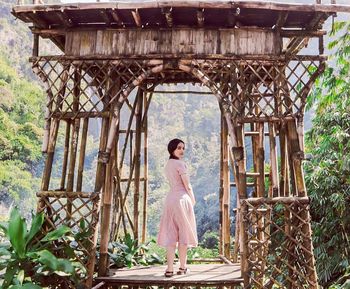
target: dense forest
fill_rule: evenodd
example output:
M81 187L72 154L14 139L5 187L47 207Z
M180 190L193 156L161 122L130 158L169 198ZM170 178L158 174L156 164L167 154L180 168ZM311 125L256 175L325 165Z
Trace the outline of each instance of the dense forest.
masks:
M350 23L338 22L332 27L328 27L334 31L329 45L333 55L329 66L324 74L317 82L308 103L309 110L313 111L311 128L306 135L307 152L312 154L312 159L304 164L308 192L312 200L311 207L314 245L318 274L321 282L325 287L346 288L350 273L350 214L349 210L350 192ZM39 189L44 157L40 152L43 133L43 120L44 92L37 78L32 74L28 58L31 53L31 35L29 29L10 15L12 1L0 1L0 199L0 218L5 219L10 208L17 205L25 216L29 216L36 204L35 194ZM214 96L191 94L155 94L149 112L149 170L150 176L149 219L148 230L150 237L156 235L163 200L168 188L163 171L164 164L167 158L166 143L174 137L182 138L186 144L186 153L185 160L189 167L192 182L197 199L196 212L199 237L202 242L206 236L218 232L218 198L219 180L220 116L218 106ZM84 181L86 189L92 187L98 146L97 130L100 123L96 122L89 131ZM58 141L57 164L62 156L63 137ZM204 90L203 88L184 85L176 88L186 90ZM231 207L235 207L235 192L232 190ZM56 48L46 43L44 49L52 51ZM53 171L53 178L58 177L58 165ZM170 85L159 89L175 90Z

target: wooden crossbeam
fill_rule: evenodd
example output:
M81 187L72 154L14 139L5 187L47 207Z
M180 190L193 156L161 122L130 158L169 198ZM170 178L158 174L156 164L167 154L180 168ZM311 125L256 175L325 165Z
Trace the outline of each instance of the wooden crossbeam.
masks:
M285 51L288 56L294 55L298 53L300 50L306 46L309 40L309 37L305 36L298 36L300 37L295 37L290 40L287 45ZM305 30L313 30L317 29L320 24L321 26L326 19L330 16L326 13L316 12L314 17L307 26Z
M136 25L139 27L143 26L142 25L142 22L140 14L138 9L131 11L132 15Z
M64 27L69 28L74 26L74 24L70 17L67 15L66 11L62 9L62 10L57 13L58 18L59 18L62 23Z
M171 28L172 26L173 28L173 20L172 11L172 7L163 7L161 10L164 15L166 20L167 26Z
M283 12L279 12L278 18L274 27L275 30L281 30L285 23L288 17L289 13L288 11L281 11Z
M100 13L105 22L108 26L111 25L113 18L112 16L111 18L111 14L110 14L105 10L100 10Z
M197 12L197 22L199 27L203 27L204 25L205 18L204 17L204 9L198 9Z
M122 21L121 17L115 8L112 8L112 10L110 10L110 15L111 13L112 17L117 24L121 26L123 25L123 21Z

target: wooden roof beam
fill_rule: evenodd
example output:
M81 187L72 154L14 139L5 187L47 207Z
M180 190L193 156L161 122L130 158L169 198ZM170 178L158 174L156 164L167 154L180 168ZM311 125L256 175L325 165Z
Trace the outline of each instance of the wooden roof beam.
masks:
M235 27L237 21L237 17L240 13L240 9L238 6L236 9L232 10L230 10L228 14L227 19L228 22L230 27Z
M65 9L61 9L57 14L57 15L64 26L64 27L69 28L75 25L74 24L73 22L64 10Z
M197 12L197 19L198 25L199 27L203 27L204 25L205 18L204 17L204 9L198 9Z
M173 22L172 9L174 8L170 7L163 7L161 10L162 12L165 16L166 21L167 25L169 28L173 27Z
M287 55L295 55L308 44L309 38L310 37L303 36L305 37L298 36L300 37L295 37L290 40L287 45L285 51ZM315 30L319 28L324 22L328 17L328 13L315 13L315 14L314 18L310 21L309 25L307 26L305 30Z
M142 27L142 22L138 9L135 9L137 10L131 11L131 12L135 22L138 27Z
M36 16L36 11L33 11L33 13L27 14L27 19L30 19L30 23L31 21L35 27L42 28L47 28L48 26L48 24L41 18Z
M112 8L112 10L110 12L111 15L114 20L118 25L123 26L124 24L119 14L115 8Z
M290 12L284 11L283 12L279 12L278 18L276 22L276 23L273 28L276 30L281 30L285 23L288 17L289 13Z
M110 26L114 19L112 19L112 18L108 12L106 11L108 10L100 10L101 17L102 17L107 25Z

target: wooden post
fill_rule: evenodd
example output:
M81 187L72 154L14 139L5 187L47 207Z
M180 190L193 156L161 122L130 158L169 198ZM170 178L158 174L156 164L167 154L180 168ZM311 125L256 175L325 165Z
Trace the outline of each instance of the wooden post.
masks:
M142 232L142 236L141 240L144 244L146 240L147 228L147 211L148 189L148 117L148 113L147 109L148 105L147 100L147 95L148 94L144 93L144 108L145 106L143 121L144 144L144 175L143 190L144 194L143 201L143 211ZM150 96L149 100L150 102L151 98Z
M108 246L110 234L109 235L110 223L110 218L112 202L113 194L112 195L113 172L114 159L115 155L115 150L112 149L110 158L107 164L106 169L103 190L103 209L101 213L101 229L100 252L99 268L98 275L100 276L104 276L107 274L109 261L108 258Z
M69 118L66 122L66 128L65 137L64 150L62 166L62 172L61 177L60 190L65 190L66 186L65 187L65 182L66 178L68 161L69 147L70 136L71 122Z
M140 182L140 175L141 153L141 147L142 125L142 121L143 99L143 90L139 87L137 95L137 105L135 113L136 126L135 141L135 165L134 188L134 238L138 240L139 238L139 214Z
M221 141L223 144L223 152L222 150L223 158L223 215L224 243L224 256L230 260L231 259L230 248L230 183L229 166L228 139L227 124L223 119L222 124L223 124L222 129L222 137Z
M223 116L221 116L220 137L220 175L219 196L219 254L222 255L224 251L223 252L224 244L224 219L223 214L224 216L223 210L223 206L224 186L224 171L223 173L224 168L223 149L224 151L223 144L223 124L224 120Z
M276 141L276 135L275 130L274 123L269 122L268 124L269 134L270 158L270 175L271 189L268 191L270 192L269 197L277 197L279 196L279 192L278 175L279 175L278 170L277 158Z
M87 139L88 126L89 122L89 118L84 118L83 123L83 127L82 132L80 149L79 156L79 162L78 169L77 182L76 191L78 192L82 191L82 184L83 176L84 164L86 147Z
M67 192L73 192L76 158L78 148L78 144L80 124L80 119L76 118L72 123L73 127L72 137L70 147L70 157L68 173L67 184ZM79 110L79 101L80 91L81 77L81 73L80 69L76 69L74 73L74 77L73 100L73 112L77 113ZM67 221L71 220L72 206L72 199L67 197Z
M259 173L259 175L257 178L257 197L265 197L265 180L264 159L264 123L260 122L256 124L257 130L259 133L259 135L257 139L257 145L256 143L257 150L257 154L256 158L257 162L257 173Z

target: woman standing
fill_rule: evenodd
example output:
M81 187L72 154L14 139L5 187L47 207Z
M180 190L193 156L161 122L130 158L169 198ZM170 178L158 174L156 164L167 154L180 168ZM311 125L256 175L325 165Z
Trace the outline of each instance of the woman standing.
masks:
M171 277L174 273L173 263L174 261L176 244L178 247L180 263L180 267L176 274L185 274L189 272L187 265L187 249L190 247L196 247L198 243L194 211L193 207L195 203L195 199L189 179L186 165L182 160L184 155L185 145L183 141L179 139L173 139L168 143L169 159L165 167L165 173L171 188L166 197L160 223L160 226L157 243L161 246L166 247L167 253L167 268L165 273L165 277Z

